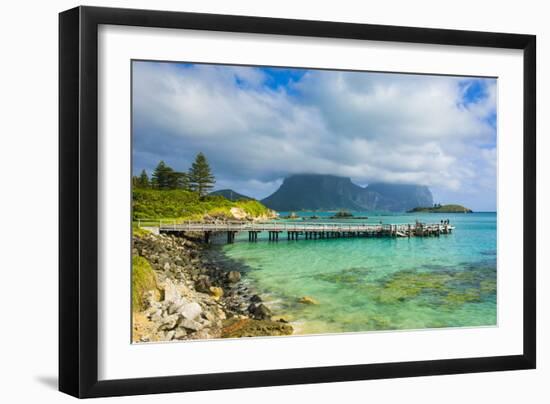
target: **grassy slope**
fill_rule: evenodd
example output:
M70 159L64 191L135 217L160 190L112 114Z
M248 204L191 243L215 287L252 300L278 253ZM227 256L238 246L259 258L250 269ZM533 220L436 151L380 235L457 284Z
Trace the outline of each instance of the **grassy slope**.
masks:
M132 307L134 311L141 311L143 308L143 299L144 293L152 289L159 298L160 293L158 289L156 276L154 271L147 260L140 256L132 256Z
M163 191L148 189L135 189L133 192L133 219L166 219L199 220L206 214L213 216L222 216L229 217L231 208L235 207L243 209L247 213L252 216L260 216L269 213L269 209L256 200L243 200L232 202L221 196L207 196L201 199L196 193L183 190L167 190Z
M438 213L457 213L472 212L471 210L461 205L453 204L449 204L447 205L443 205L437 208L431 207L418 207L411 210L408 212L415 212Z

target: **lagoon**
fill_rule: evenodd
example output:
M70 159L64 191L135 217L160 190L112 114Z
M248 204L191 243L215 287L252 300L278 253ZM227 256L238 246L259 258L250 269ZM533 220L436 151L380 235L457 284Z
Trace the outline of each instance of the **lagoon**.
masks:
M353 212L362 219L330 220L334 212L297 212L300 217L319 216L312 223L382 223L387 224L414 223L416 219L426 223L435 223L448 219L455 228L453 234L427 238L354 238L287 241L284 236L275 244L262 239L257 243L249 243L246 234L239 235L234 244L215 246L232 265L238 265L243 274L243 280L260 293L272 310L292 323L296 334L332 333L387 330L455 327L494 326L497 321L496 213L446 214L384 214L368 212ZM303 295L313 298L319 304L303 304L298 301ZM299 223L309 222L300 218L292 221ZM260 234L265 240L268 234ZM280 212L285 217L289 212Z

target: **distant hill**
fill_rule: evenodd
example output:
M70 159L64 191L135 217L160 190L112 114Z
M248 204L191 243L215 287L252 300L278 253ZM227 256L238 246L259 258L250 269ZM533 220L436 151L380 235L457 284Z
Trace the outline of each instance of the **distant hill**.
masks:
M210 193L209 194L209 195L216 196L222 196L231 201L246 200L253 200L255 199L238 193L230 189L223 189L221 190L214 191Z
M408 211L408 213L473 213L472 210L463 206L455 204L450 204L446 205L441 205L429 207L416 207Z
M367 187L362 187L352 182L350 178L331 175L304 174L290 176L286 178L280 188L271 195L261 201L265 205L272 209L280 211L307 210L331 210L344 209L358 211L392 211L399 212L408 210L418 206L433 206L433 197L428 187L419 185L413 185L378 183L372 184Z

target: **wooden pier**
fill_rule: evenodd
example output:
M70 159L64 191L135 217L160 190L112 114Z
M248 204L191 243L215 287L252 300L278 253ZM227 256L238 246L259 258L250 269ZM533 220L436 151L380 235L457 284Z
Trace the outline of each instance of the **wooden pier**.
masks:
M259 233L268 232L268 242L279 242L280 235L286 233L287 241L346 238L407 237L437 237L444 235L451 234L455 227L447 223L443 224L439 223L431 224L422 223L406 224L354 224L350 225L339 223L324 224L310 223L297 224L285 223L253 223L231 222L209 223L189 222L179 223L160 220L153 223L149 221L138 221L138 226L149 228L153 227L160 233L176 234L195 233L202 233L204 242L208 243L212 235L225 233L227 237L227 243L233 243L237 234L243 232L248 232L248 242L257 242Z

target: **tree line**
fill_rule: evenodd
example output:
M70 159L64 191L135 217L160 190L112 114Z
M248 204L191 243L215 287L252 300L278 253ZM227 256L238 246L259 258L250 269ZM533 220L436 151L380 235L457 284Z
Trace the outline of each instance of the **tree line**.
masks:
M176 171L161 160L154 170L150 179L144 168L139 176L133 176L132 183L135 188L146 189L150 188L162 190L181 189L196 192L201 196L206 195L210 189L212 189L215 182L215 178L211 171L208 161L203 153L198 153L193 163L187 172L180 172Z

